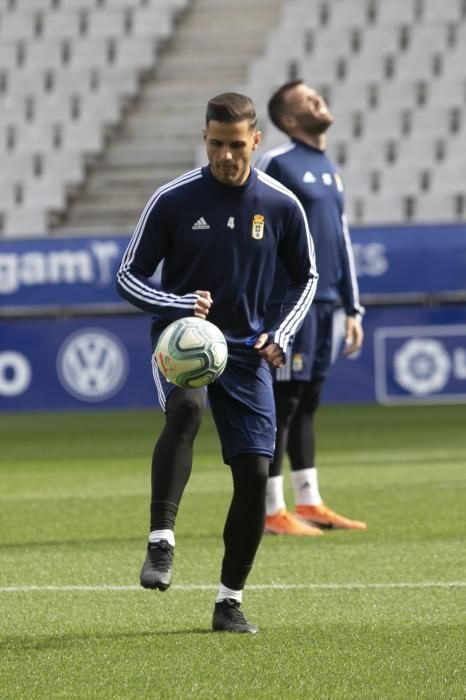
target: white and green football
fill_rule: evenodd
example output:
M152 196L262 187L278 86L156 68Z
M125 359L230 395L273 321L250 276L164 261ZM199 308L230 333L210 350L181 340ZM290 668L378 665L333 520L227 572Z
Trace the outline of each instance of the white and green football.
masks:
M186 317L173 322L162 332L157 343L155 351L155 357L158 368L168 381L182 388L198 388L208 385L217 379L223 372L227 363L228 351L227 343L223 334L218 327L208 321L194 317Z

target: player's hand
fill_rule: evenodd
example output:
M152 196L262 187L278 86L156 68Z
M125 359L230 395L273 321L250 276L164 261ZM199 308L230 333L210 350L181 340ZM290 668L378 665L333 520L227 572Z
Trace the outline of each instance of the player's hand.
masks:
M344 356L348 356L356 352L361 349L364 337L364 333L361 321L358 316L346 316L345 343L343 353Z
M195 303L194 310L194 316L202 319L206 319L213 301L211 295L209 291L196 290L197 299Z
M285 366L285 355L279 345L275 343L266 344L268 340L268 333L261 333L254 344L254 348L258 351L259 355L265 359L270 365L276 368Z

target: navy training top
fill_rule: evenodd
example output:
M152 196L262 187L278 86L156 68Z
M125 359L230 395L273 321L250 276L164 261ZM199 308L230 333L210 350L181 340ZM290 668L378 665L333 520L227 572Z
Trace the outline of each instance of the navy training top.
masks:
M270 150L259 159L255 166L278 180L297 195L305 211L313 237L319 278L315 297L316 301L335 301L340 298L348 316L364 312L359 301L359 293L350 238L344 210L344 191L342 179L325 152L312 147L297 139L293 139L286 144ZM277 277L274 298L278 304L287 280L283 270L279 270Z
M158 189L147 203L123 257L117 278L117 288L120 294L132 304L153 314L153 330L157 331L178 318L193 315L197 289L210 291L213 303L207 318L224 332L230 348L250 346L260 332L268 332L270 342L277 342L284 352L301 324L312 302L317 282L313 244L305 214L296 196L265 173L252 169L248 179L243 186L231 186L221 183L212 176L209 165L188 172ZM279 312L272 327L265 327L265 317L276 271L277 255L287 273L287 283L284 288ZM162 258L163 262L160 290L150 279Z

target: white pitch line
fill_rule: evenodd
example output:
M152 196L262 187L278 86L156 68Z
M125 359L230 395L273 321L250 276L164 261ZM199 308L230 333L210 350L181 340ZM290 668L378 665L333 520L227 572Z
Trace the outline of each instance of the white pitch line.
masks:
M254 584L247 586L247 590L358 590L397 589L427 589L438 588L443 589L466 588L466 581L449 581L443 582L428 581L422 582L378 583L333 583L281 584L277 583L267 584ZM141 586L137 585L45 585L22 585L0 586L0 593L17 592L112 592L142 591ZM185 591L208 590L217 590L218 584L176 584L171 586L171 590Z

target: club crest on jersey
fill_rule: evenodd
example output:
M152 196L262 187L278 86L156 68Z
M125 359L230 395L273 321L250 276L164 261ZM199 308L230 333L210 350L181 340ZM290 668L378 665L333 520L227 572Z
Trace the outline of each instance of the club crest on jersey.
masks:
M255 214L252 221L252 237L257 240L263 239L264 231L265 217L260 214Z

